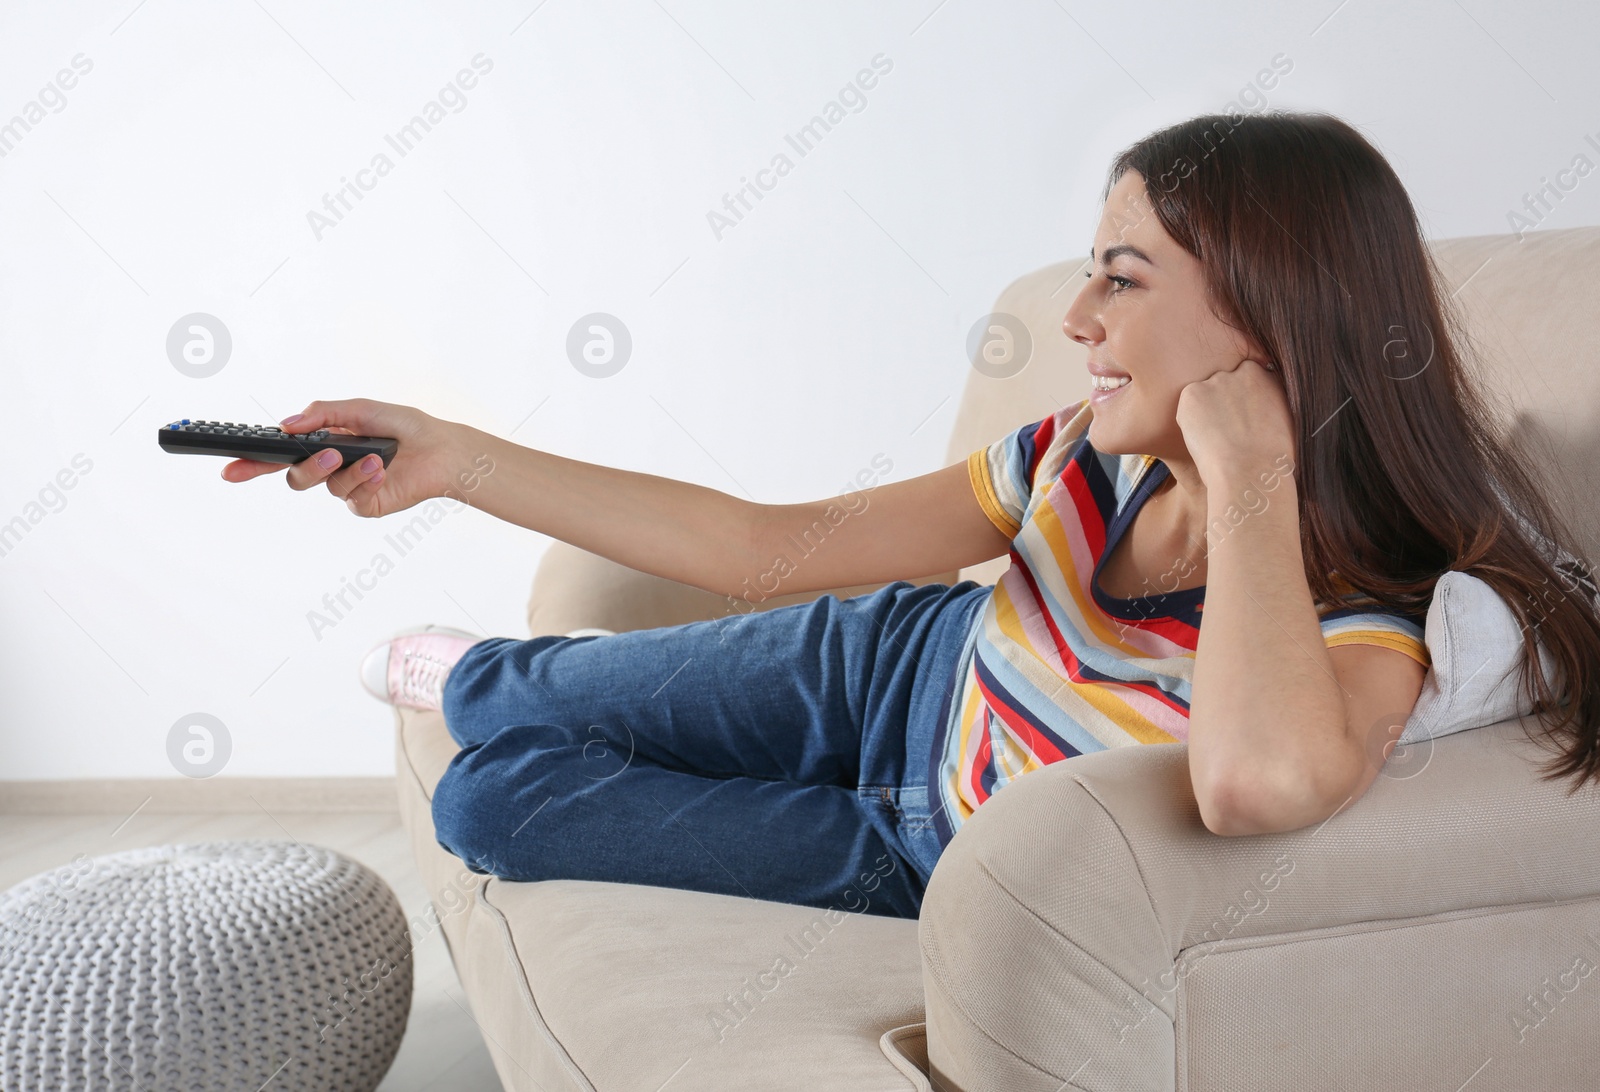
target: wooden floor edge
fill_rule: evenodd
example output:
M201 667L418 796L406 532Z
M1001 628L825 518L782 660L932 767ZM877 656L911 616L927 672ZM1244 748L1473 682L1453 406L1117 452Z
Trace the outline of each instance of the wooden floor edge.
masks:
M253 812L282 813L378 813L398 811L397 785L395 777L322 778L218 777L209 778L103 779L0 781L0 814L216 814Z

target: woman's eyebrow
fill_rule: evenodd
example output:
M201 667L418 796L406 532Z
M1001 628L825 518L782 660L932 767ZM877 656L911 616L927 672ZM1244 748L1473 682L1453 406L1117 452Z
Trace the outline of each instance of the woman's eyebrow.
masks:
M1143 252L1130 244L1118 244L1108 248L1100 261L1102 267L1108 264L1117 257L1125 255L1137 259L1153 266L1156 264ZM1091 245L1090 257L1092 263L1095 257L1094 250Z

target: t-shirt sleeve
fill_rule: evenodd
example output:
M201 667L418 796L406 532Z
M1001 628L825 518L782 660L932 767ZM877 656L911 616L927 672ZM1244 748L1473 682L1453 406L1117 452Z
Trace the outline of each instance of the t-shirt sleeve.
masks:
M1045 419L1022 426L984 448L972 452L967 459L969 478L978 502L992 523L1009 538L1016 538L1036 487L1059 470L1061 453L1087 427L1088 415L1086 399L1057 411Z
M1343 645L1364 644L1390 648L1408 655L1426 668L1431 667L1431 657L1425 641L1425 615L1407 615L1394 612L1353 591L1335 604L1322 606L1319 610L1319 620L1326 647L1332 648Z

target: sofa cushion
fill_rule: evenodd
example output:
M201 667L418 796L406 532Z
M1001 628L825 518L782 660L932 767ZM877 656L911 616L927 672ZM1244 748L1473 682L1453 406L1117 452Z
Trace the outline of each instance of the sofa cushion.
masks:
M1488 583L1467 573L1451 570L1439 578L1425 620L1425 638L1431 661L1420 696L1398 742L1404 745L1529 715L1533 706L1522 694L1523 631L1509 605ZM1542 642L1537 646L1547 679L1553 676L1555 663Z
M930 1089L920 1071L926 1062L917 921L643 885L564 880L523 883L486 879L477 883L467 912L440 911L454 963L506 1088L574 1092L669 1088L920 1090ZM457 898L461 863L436 845L427 799L456 749L440 713L397 710L402 809L432 899Z
M572 880L517 883L492 880L482 889L457 966L488 1032L491 1011L507 1026L501 1044L512 1063L548 1089L686 1088L896 1090L916 1087L888 1058L880 1041L885 1032L922 1020L922 972L916 944L916 922L666 888Z

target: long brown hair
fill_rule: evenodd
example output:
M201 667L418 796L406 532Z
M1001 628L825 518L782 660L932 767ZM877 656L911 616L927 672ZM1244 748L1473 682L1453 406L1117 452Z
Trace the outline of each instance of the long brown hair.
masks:
M1278 367L1296 425L1301 542L1309 589L1317 603L1343 598L1353 589L1391 610L1418 616L1427 610L1437 580L1448 569L1470 573L1495 588L1516 616L1524 638L1523 695L1545 729L1538 741L1561 756L1543 768L1545 780L1576 774L1569 792L1600 776L1600 616L1593 579L1544 486L1525 470L1463 361L1471 341L1452 305L1407 193L1386 159L1354 127L1326 113L1204 114L1163 129L1129 146L1112 163L1103 199L1127 169L1142 175L1154 214L1167 233L1200 261L1214 313L1255 340ZM1557 667L1558 679L1544 677L1539 645Z

